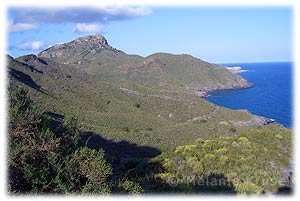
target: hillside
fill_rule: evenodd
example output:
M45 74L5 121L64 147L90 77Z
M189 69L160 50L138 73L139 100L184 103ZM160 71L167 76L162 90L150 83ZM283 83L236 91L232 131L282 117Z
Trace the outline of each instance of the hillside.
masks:
M276 138L276 150L269 146L270 154L264 158L269 162L269 156L278 154L278 150L286 150L279 154L284 158L284 164L277 161L280 172L289 168L290 146L290 131L278 124L270 124L270 120L250 113L244 110L231 110L211 103L202 98L207 92L224 89L237 89L251 87L252 85L242 78L217 65L208 63L188 55L175 55L164 53L157 53L144 58L137 55L129 55L110 46L104 37L100 35L81 37L71 42L53 46L37 55L25 55L14 59L8 55L9 91L21 87L27 90L32 100L43 107L47 114L57 121L61 121L67 116L75 117L78 121L78 128L86 146L96 149L103 148L114 171L123 175L121 164L128 160L138 169L149 163L163 163L160 158L167 154L170 159L173 152L180 146L194 144L197 139L214 140L227 137L233 140L245 134L251 139L251 133L270 133L268 141L279 133L280 137ZM154 192L156 187L149 184L144 184L138 181L144 188ZM265 142L255 139L256 146L264 146ZM256 153L263 158L263 148ZM280 139L286 134L285 143L280 143ZM162 175L161 179L166 180Z
M90 36L82 37L70 42L53 46L41 52L38 56L42 58L49 58L63 64L72 64L99 79L114 83L120 83L129 81L160 90L190 93L202 96L207 92L216 90L227 89L232 89L247 88L253 86L241 77L231 73L226 69L215 64L211 64L191 56L192 55L175 55L164 53L156 53L145 58L135 55L129 55L110 46L107 41L103 36L97 34Z
M156 147L171 147L193 142L196 137L203 136L210 138L226 134L232 127L236 127L237 132L232 134L238 134L238 130L246 129L242 126L258 126L270 123L268 119L250 114L246 111L234 111L210 103L203 99L191 94L172 92L165 92L144 86L138 83L130 82L125 82L115 85L109 82L100 81L77 68L69 65L56 63L46 58L41 59L33 55L21 56L15 60L11 58L8 66L10 74L10 84L12 87L23 85L28 89L34 100L41 103L50 111L65 115L71 115L77 118L84 129L105 135L110 138L118 140L128 140L128 133L133 142L145 144L149 143ZM186 135L180 135L183 131ZM170 136L173 140L169 141Z

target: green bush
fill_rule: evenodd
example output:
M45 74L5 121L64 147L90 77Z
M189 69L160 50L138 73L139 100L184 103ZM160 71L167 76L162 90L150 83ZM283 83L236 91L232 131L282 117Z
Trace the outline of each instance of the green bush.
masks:
M25 90L18 88L10 92L10 106L9 110L10 114L9 135L9 156L8 171L9 175L8 180L10 192L19 193L47 193L51 192L64 193L68 192L89 193L111 193L111 187L109 181L112 172L112 168L105 160L105 156L103 150L96 151L86 148L78 148L77 143L80 137L76 119L66 116L63 122L57 128L53 128L51 119L43 114L45 113L36 107L30 99Z
M57 178L61 181L59 187L66 192L70 192L72 193L76 192L91 193L95 194L96 193L106 194L111 192L111 187L109 182L109 178L112 174L112 169L110 165L105 161L105 156L103 150L95 151L97 150L92 150L86 147L79 149L71 156L65 161L64 166L64 170Z
M138 183L131 181L127 179L122 179L124 180L118 181L118 192L121 193L128 193L134 195L138 195L142 193L143 192L143 188Z
M207 140L197 139L195 145L178 146L174 152L167 154L162 162L165 170L158 176L168 184L175 178L177 183L183 188L173 187L176 191L187 191L197 191L203 189L207 189L219 191L225 190L228 191L235 191L240 194L261 194L262 192L273 193L279 189L283 176L282 167L286 167L286 162L281 160L284 158L289 158L289 153L286 152L284 157L281 155L282 159L279 159L277 153L283 154L281 146L281 138L276 138L277 132L253 130L255 131L236 137L229 137L212 140ZM222 185L213 187L208 184L202 188L191 187L189 182L198 180L196 178L208 181L213 178L222 178L226 180L225 185ZM186 179L191 177L191 181ZM269 164L272 160L273 165ZM234 142L237 146L233 146Z
M39 123L41 116L42 111L39 107L35 106L34 106L32 101L29 97L28 95L28 91L20 87L18 87L14 90L9 91L9 116L10 124L14 125L19 124L25 124L29 122L38 123Z
M237 184L235 188L236 188L237 192L244 195L247 194L256 194L258 195L262 193L262 187L259 186L251 182L247 182L247 181L240 184Z
M232 127L229 129L229 130L234 133L236 132L236 128Z
M123 127L123 131L128 132L130 132L130 129L127 127Z

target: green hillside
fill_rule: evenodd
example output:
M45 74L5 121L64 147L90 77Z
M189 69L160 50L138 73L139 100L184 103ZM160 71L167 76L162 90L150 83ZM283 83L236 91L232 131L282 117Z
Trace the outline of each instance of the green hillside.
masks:
M253 86L241 77L231 73L226 69L215 64L211 64L191 56L192 55L175 55L164 53L156 53L145 58L135 55L129 55L110 46L103 36L97 34L90 36L82 37L70 42L53 46L41 52L38 56L42 58L50 58L59 63L74 65L100 80L104 80L115 84L129 81L159 90L181 92L199 94L215 90L226 89L230 89L247 88Z
M191 143L198 137L212 138L218 136L227 135L234 126L237 131L232 134L237 134L246 128L234 125L241 121L245 124L253 119L258 120L253 126L263 125L268 122L263 118L255 116L245 111L233 111L210 103L203 99L191 94L171 92L163 92L132 82L119 83L118 85L112 85L112 83L100 81L88 76L85 72L71 66L49 61L44 58L42 64L36 56L28 55L10 61L9 66L12 81L10 85L24 85L28 90L34 100L41 103L50 111L65 115L72 115L78 119L83 129L99 133L109 138L119 140L128 140L130 137L133 142L144 144L151 143L151 145L158 147L170 147ZM182 136L183 131L186 135ZM28 64L30 59L31 65ZM32 66L33 70L28 67ZM27 63L23 63L26 59ZM31 80L27 82L27 78Z
M9 92L21 87L26 90L35 104L39 104L48 116L58 122L67 117L71 116L78 120L77 127L84 145L92 149L103 149L114 173L119 178L123 178L124 174L132 181L137 182L147 192L173 191L186 192L191 190L187 188L177 189L170 189L164 177L160 175L174 170L164 167L162 157L170 157L177 147L193 144L199 138L206 140L216 140L227 137L231 140L247 135L250 140L252 132L257 136L254 146L261 147L266 143L263 137L254 133L262 131L274 136L278 133L286 140L275 138L278 145L276 149L269 148L268 156L263 157L264 153L263 149L249 153L270 162L272 157L278 155L288 162L277 164L282 174L290 168L291 134L289 130L263 117L257 116L243 110L231 110L211 103L202 98L206 93L213 90L246 88L252 85L242 78L217 65L208 63L188 55L175 55L164 53L156 53L145 58L135 55L129 55L108 45L106 39L100 35L94 35L76 39L68 43L57 45L44 50L38 55L25 55L14 59L8 55L7 62L9 81ZM157 184L154 180L143 182L148 170L158 175L162 183ZM130 173L138 174L137 178ZM262 193L265 186L260 187ZM272 188L271 192L277 192ZM128 173L131 168L133 172Z

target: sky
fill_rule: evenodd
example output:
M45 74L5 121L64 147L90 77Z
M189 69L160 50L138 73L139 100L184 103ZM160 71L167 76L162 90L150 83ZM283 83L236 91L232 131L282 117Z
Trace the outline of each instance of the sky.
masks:
M67 42L82 36L99 33L105 37L110 45L129 54L137 54L143 56L148 56L157 52L166 52L176 54L189 54L200 59L216 63L260 62L277 61L293 61L293 12L292 7L192 7L171 7L107 6L105 7L54 7L50 8L46 7L37 8L23 7L9 7L7 13L7 30L8 38L7 51L11 56L16 57L27 54L36 54L45 49L56 44Z

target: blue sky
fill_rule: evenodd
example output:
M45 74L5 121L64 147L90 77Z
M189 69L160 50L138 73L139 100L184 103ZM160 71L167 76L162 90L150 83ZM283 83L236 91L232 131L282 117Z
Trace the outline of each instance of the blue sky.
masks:
M36 54L47 47L60 43L67 42L81 36L97 33L104 34L110 45L127 53L147 56L156 52L165 52L177 54L185 53L210 62L228 63L233 62L280 61L290 61L294 58L292 54L293 46L293 13L291 7L136 7L113 6L98 8L35 8L9 8L8 13L8 53L14 57L32 53Z

